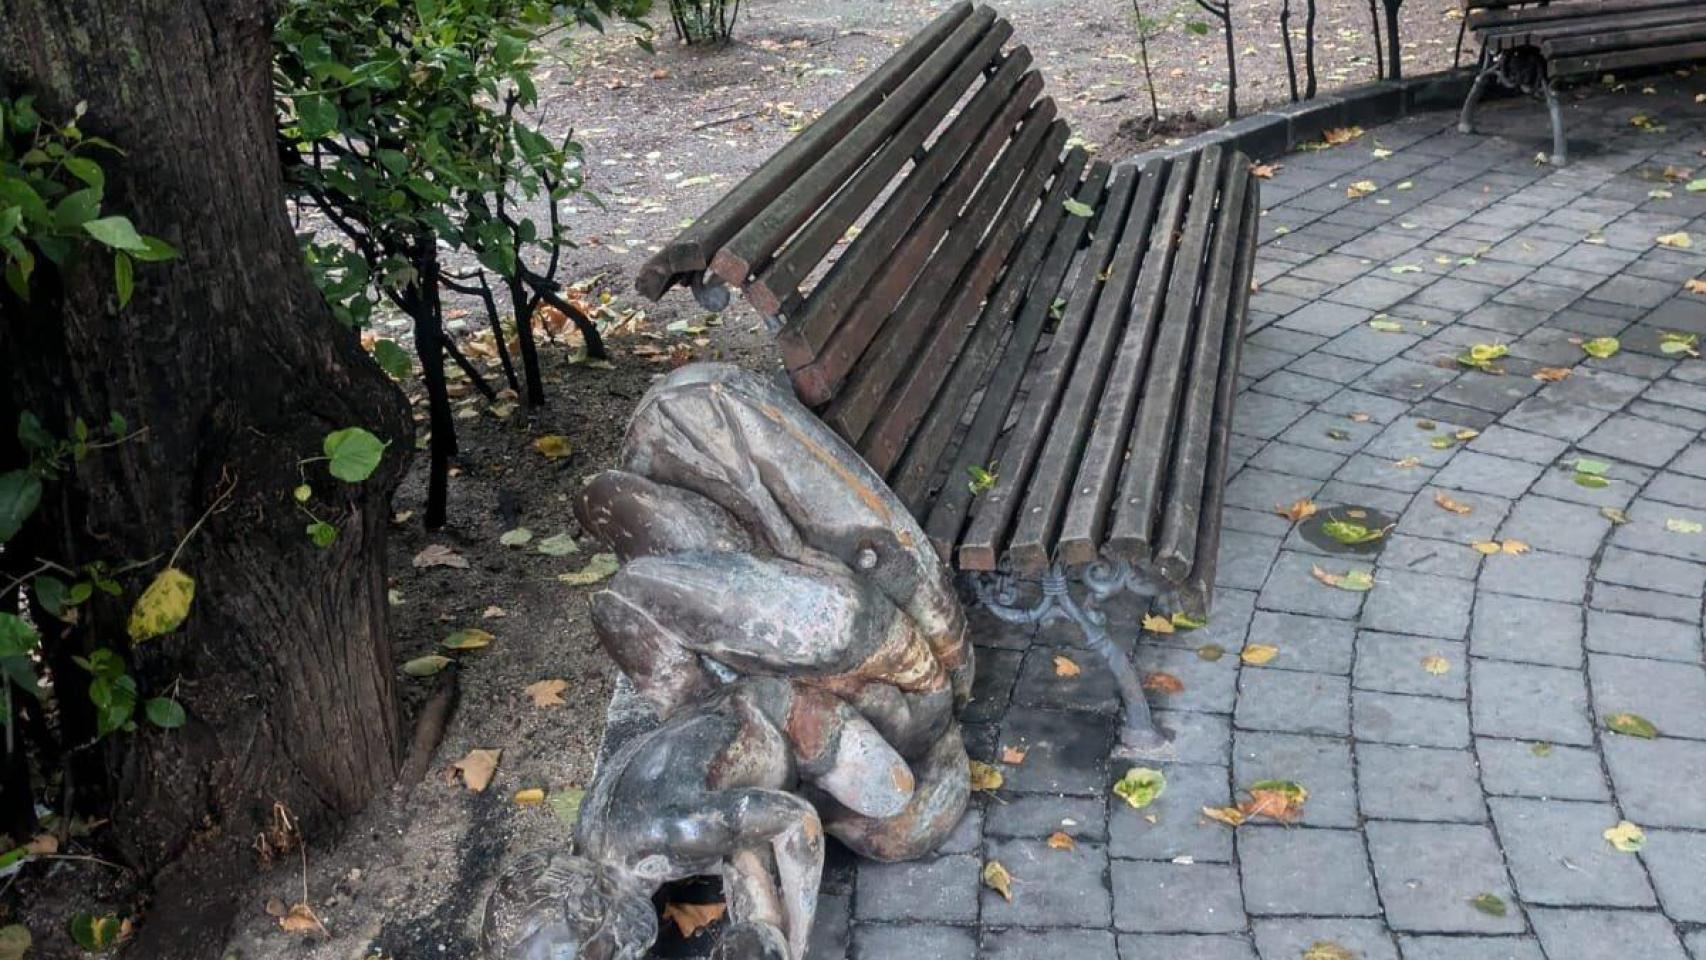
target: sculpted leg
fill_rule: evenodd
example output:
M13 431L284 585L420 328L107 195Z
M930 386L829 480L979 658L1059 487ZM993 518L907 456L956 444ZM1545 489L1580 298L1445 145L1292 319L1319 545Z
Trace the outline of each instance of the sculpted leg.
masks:
M881 819L857 815L828 797L814 793L829 832L860 856L883 861L914 859L934 851L957 826L969 798L968 760L959 728L954 726L936 742L927 755L911 762L917 781L912 798L899 814Z
M727 861L737 881L738 895L730 899L731 920L766 922L766 915L779 903L781 924L792 960L803 960L813 921L824 859L822 824L810 803L792 794L768 790L739 790L720 793L715 802L726 810L736 824L741 849L731 852ZM770 883L766 854L775 864L775 883ZM733 913L736 909L753 911L747 917ZM768 885L774 894L761 892Z

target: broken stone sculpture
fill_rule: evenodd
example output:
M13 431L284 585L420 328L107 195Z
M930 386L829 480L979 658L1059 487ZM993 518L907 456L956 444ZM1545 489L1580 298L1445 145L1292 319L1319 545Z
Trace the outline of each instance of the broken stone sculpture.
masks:
M681 367L648 391L628 427L619 469L592 478L576 505L584 528L613 548L624 565L591 605L600 643L662 719L659 727L617 751L596 776L576 827L577 855L540 851L512 864L488 903L484 941L489 956L517 960L641 957L657 933L649 895L667 880L720 872L732 921L719 946L720 956L801 959L812 920L825 830L862 856L885 860L919 857L940 845L962 816L968 796L967 759L954 712L968 698L973 665L965 618L947 572L913 519L876 474L785 389L729 364Z

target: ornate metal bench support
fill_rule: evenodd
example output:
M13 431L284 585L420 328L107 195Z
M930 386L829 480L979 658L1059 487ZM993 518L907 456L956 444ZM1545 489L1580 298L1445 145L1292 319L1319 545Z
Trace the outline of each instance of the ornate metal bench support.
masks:
M997 618L1010 623L1044 625L1057 620L1071 621L1083 632L1087 646L1101 658L1115 680L1122 704L1122 721L1114 756L1129 759L1175 759L1177 750L1168 736L1154 723L1142 689L1139 675L1129 656L1113 640L1100 602L1122 589L1135 588L1135 578L1128 566L1097 563L1084 568L1076 584L1065 568L1056 564L1040 579L1041 597L1032 606L1020 606L1020 582L1008 574L977 574L975 580L979 602ZM1081 588L1082 600L1074 596L1074 588Z
M1484 54L1480 70L1462 109L1457 130L1464 134L1472 134L1474 130L1474 114L1490 83L1497 80L1501 85L1543 98L1547 104L1553 135L1553 150L1549 158L1551 166L1562 167L1568 163L1568 145L1564 130L1564 120L1556 81L1548 76L1547 65L1537 52L1527 47Z

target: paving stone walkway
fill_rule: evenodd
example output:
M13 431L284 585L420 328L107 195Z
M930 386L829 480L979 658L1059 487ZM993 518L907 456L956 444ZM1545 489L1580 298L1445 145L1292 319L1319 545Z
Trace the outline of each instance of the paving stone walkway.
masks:
M864 960L1150 960L1299 960L1316 944L1338 944L1359 960L1706 960L1706 683L1700 623L1706 564L1706 361L1664 351L1664 333L1706 333L1706 297L1684 292L1684 282L1706 272L1706 197L1665 182L1664 167L1706 167L1706 108L1693 103L1701 81L1663 78L1660 94L1602 93L1568 110L1577 161L1565 170L1534 163L1546 140L1545 110L1527 101L1489 106L1482 127L1504 136L1464 137L1440 114L1380 127L1354 145L1290 156L1262 190L1267 212L1251 317L1214 617L1205 629L1145 640L1135 654L1143 670L1174 674L1184 690L1150 697L1179 745L1162 798L1141 812L1110 796L1115 691L1065 625L1024 631L979 616L977 696L966 719L974 756L994 762L1005 745L1029 749L995 796L980 795L953 842L927 863L833 865L825 887L816 957ZM1378 555L1328 555L1273 510L1299 499L1380 510L1397 520ZM1296 780L1310 791L1299 824L1227 827L1199 815L1260 778ZM1333 589L1312 578L1313 566L1373 574L1368 594ZM1452 362L1473 344L1508 344L1495 376ZM1652 721L1659 735L1649 741L1606 731L1606 717L1627 710ZM1616 852L1601 833L1626 819L1646 830L1642 853ZM1012 903L979 885L982 865L997 858L1014 876ZM1608 463L1602 488L1575 482L1581 458ZM1532 552L1483 556L1475 540L1521 540ZM1249 642L1278 647L1272 662L1252 667L1236 655ZM1621 352L1589 359L1580 342L1617 336ZM1057 652L1085 666L1077 679L1055 676ZM1688 231L1696 249L1669 249L1657 236ZM1508 906L1499 917L1470 904L1488 892ZM1075 837L1075 850L1052 850L1044 838L1058 830ZM1353 200L1346 188L1367 179L1379 190ZM1196 653L1206 643L1229 651L1213 663ZM1552 383L1531 376L1554 366L1571 372ZM1469 510L1443 510L1438 493Z

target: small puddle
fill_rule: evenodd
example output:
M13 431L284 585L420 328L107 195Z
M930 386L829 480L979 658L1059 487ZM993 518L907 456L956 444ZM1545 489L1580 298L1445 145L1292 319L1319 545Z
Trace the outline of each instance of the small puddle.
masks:
M1331 507L1323 506L1312 516L1299 526L1299 532L1305 540L1331 554L1338 555L1371 556L1379 554L1388 541L1385 535L1396 522L1396 518L1370 507L1351 505L1341 505ZM1359 533L1368 538L1354 543Z

